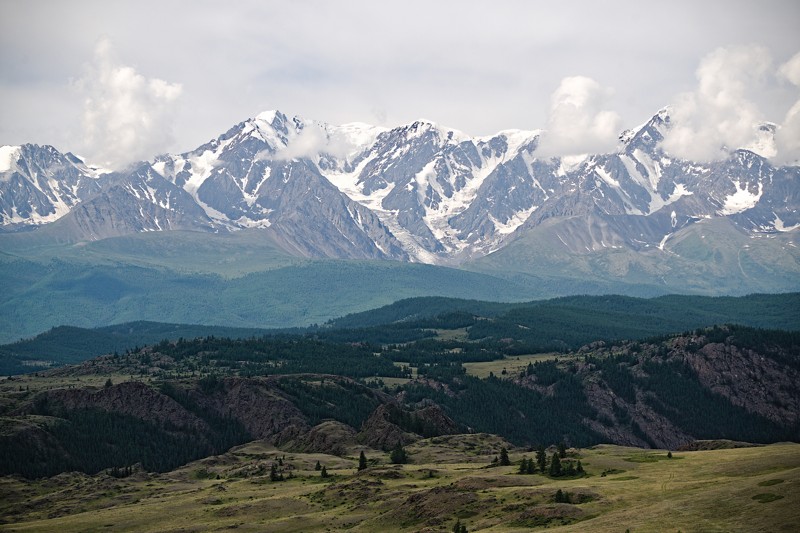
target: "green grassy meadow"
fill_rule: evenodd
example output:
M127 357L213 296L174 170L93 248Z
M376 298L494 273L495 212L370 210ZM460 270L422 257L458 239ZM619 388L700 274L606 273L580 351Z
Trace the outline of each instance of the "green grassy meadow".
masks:
M407 447L412 464L390 466L387 453L366 449L369 467L358 473L356 447L348 457L284 452L261 442L248 443L220 456L206 458L165 474L136 473L127 478L70 473L32 482L10 477L0 479L0 529L7 531L57 531L62 532L121 531L210 531L225 530L291 532L320 531L450 531L457 518L471 531L518 532L542 529L561 532L695 532L792 532L800 520L800 444L777 444L759 447L676 453L669 460L665 450L645 450L606 445L568 452L583 464L588 476L571 479L516 474L520 460L531 452L511 449L512 467L488 467L504 441L491 435L475 434L430 438ZM279 482L269 482L269 465L281 459L292 478ZM567 492L574 503L554 503L557 489ZM331 476L324 480L314 468L318 460Z

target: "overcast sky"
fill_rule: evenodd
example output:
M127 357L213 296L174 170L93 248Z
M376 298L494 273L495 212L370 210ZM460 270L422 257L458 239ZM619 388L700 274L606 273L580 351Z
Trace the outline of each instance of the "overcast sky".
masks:
M337 124L356 121L393 126L424 118L476 135L486 135L507 128L552 130L546 149L556 156L574 149L599 150L620 130L641 124L666 104L678 104L686 123L670 147L704 156L700 135L708 144L737 142L748 135L727 115L783 123L787 150L798 143L800 108L792 115L789 110L800 98L800 1L502 1L239 1L0 1L0 145L33 142L89 155L111 163L192 149L267 108ZM715 120L714 131L704 131L706 121Z

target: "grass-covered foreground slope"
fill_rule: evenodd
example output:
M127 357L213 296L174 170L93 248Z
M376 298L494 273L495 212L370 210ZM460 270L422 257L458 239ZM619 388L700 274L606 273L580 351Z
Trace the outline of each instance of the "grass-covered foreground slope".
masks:
M290 532L326 531L451 531L458 520L468 531L517 532L536 530L579 532L792 532L800 520L800 446L795 444L685 452L641 449L607 446L568 450L565 462L580 460L586 475L554 478L541 473L519 475L519 462L534 455L526 450L510 448L510 466L490 467L504 443L493 436L477 434L424 439L406 448L411 463L391 466L388 453L357 446L340 456L317 453L286 452L258 441L160 475L137 471L121 479L102 473L92 476L74 473L32 482L8 477L0 479L0 513L6 529L17 531L207 531L222 530ZM367 469L357 471L359 451L366 451ZM285 480L269 481L273 463ZM322 478L318 463L330 477Z

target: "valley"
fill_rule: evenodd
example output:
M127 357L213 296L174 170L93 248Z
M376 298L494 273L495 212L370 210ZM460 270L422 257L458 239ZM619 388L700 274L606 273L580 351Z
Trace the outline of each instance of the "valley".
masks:
M800 2L489 2L132 2L0 1L0 400L0 532L411 532L795 533L800 525L800 36Z
M800 407L795 390L800 374L797 294L722 298L675 296L647 299L623 297L578 297L514 304L440 298L411 298L368 312L348 315L313 328L278 331L213 328L194 326L142 322L99 329L58 328L27 341L3 347L5 364L14 356L22 368L38 353L63 354L60 365L0 379L0 528L11 531L186 530L228 529L290 531L449 531L458 520L471 531L519 531L542 528L564 531L620 531L620 526L637 531L747 531L789 531L798 517L795 504L800 493ZM759 324L759 320L787 328L780 330L730 324L703 326L721 321Z

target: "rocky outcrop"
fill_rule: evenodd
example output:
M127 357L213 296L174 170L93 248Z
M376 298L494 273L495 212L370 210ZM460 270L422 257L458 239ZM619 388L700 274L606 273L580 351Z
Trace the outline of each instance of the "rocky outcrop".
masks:
M618 396L602 382L593 381L586 384L584 391L590 404L596 409L598 416L594 419L584 418L584 423L608 442L624 446L645 447L653 446L665 449L674 449L694 439L663 416L657 413L642 400L641 395L633 405Z
M363 426L358 436L358 441L371 447L386 450L391 449L399 443L404 446L418 440L422 437L428 437L458 433L459 429L457 424L445 414L443 410L437 405L430 405L415 411L407 411L398 405L389 403L378 406Z
M209 431L209 427L205 421L188 410L175 400L152 387L140 382L125 382L98 390L86 389L60 389L44 392L38 395L33 403L22 410L29 412L33 410L39 413L52 413L56 414L60 411L71 411L85 409L95 409L130 416L160 425L189 430Z
M451 418L447 416L440 406L434 404L415 411L411 415L419 420L426 426L430 428L438 435L446 435L459 433L459 427Z
M781 364L772 358L748 349L716 342L706 344L696 352L686 354L686 360L702 384L715 393L725 396L734 404L783 425L792 425L800 422L800 397L797 393L797 383L800 383L800 372L795 368ZM767 382L772 385L764 386Z
M196 389L192 393L199 404L212 410L220 416L229 416L239 421L254 439L266 439L276 444L281 444L307 432L310 428L306 418L298 408L278 390L270 380L254 378L228 378L220 381L218 388L210 394Z
M294 440L287 443L283 448L299 452L314 452L342 456L348 454L351 448L356 445L356 430L349 426L340 422L329 420L316 425L307 432L299 436Z
M398 443L403 446L415 442L420 439L420 436L410 432L405 431L396 424L390 421L392 410L389 405L380 405L372 414L363 425L357 437L359 442L373 448L387 450L395 447Z

